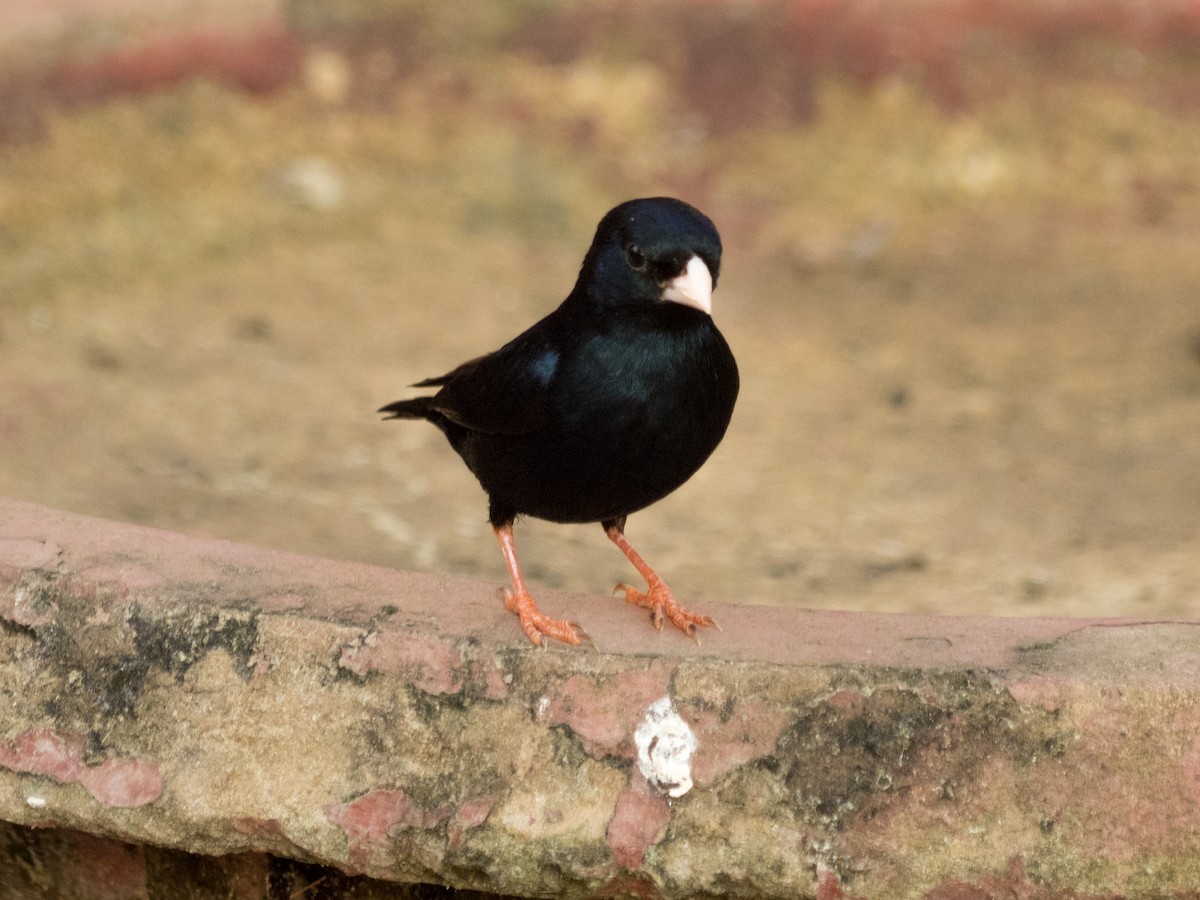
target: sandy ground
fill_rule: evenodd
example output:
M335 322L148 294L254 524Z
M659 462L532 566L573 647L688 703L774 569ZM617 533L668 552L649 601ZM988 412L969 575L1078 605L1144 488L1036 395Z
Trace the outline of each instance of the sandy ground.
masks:
M50 118L40 139L0 148L0 493L81 512L337 558L505 580L479 488L433 427L379 422L372 410L405 394L405 385L495 347L552 308L569 289L597 218L627 196L673 192L709 211L728 242L714 313L742 366L743 391L728 437L705 468L674 496L630 519L629 538L692 606L709 599L812 607L1017 615L1200 616L1200 124L1098 89L1037 85L976 113L948 116L898 80L864 90L826 84L816 121L710 135L686 116L671 117L660 76L645 67L553 66L510 60L500 68L427 71L377 88L370 103L346 100L344 60L311 56L305 84L270 98L249 98L204 82ZM633 574L598 528L521 522L518 547L533 583L599 593Z

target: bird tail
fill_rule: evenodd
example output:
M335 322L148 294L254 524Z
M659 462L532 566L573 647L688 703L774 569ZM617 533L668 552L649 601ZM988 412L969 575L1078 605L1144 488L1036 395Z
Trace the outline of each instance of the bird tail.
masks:
M379 409L378 413L389 413L384 419L431 419L437 415L432 403L433 397L427 396L393 402Z

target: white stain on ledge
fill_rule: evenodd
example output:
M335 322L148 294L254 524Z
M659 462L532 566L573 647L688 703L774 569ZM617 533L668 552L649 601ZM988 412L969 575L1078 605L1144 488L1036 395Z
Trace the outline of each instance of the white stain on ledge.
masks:
M638 753L638 768L649 783L673 798L681 797L692 788L691 759L697 745L696 738L688 725L678 714L669 696L664 696L649 706L633 737Z

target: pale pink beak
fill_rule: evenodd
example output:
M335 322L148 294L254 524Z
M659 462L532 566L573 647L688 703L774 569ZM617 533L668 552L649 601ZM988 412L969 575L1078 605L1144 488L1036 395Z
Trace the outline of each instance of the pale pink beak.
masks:
M711 272L703 260L697 255L693 255L680 275L665 284L662 295L663 300L681 303L693 307L711 315L713 282Z

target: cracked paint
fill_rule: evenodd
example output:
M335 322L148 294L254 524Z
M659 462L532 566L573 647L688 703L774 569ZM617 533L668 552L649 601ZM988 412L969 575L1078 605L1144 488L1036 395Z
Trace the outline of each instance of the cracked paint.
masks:
M79 783L98 801L106 806L122 808L137 808L157 800L163 792L163 778L157 767L137 759L109 758L96 766L88 766L84 761L84 740L80 735L64 734L45 728L27 730L10 742L0 742L0 765L18 773L48 776L62 783ZM26 803L32 808L46 808L45 798L32 795Z

